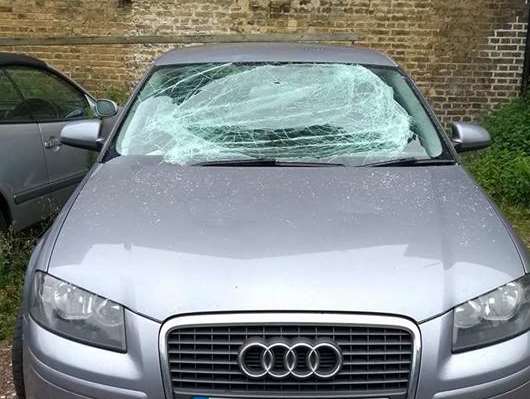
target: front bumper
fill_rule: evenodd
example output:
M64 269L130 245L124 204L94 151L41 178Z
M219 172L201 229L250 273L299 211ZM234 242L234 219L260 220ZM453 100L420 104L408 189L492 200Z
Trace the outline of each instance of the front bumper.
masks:
M158 342L161 324L127 311L126 320L128 352L124 354L91 347L68 340L51 333L37 325L30 317L26 317L24 323L25 348L24 355L24 368L27 399L166 399L164 392L158 347ZM451 329L452 317L446 315L420 325L422 340L422 351L416 399L530 399L530 332L508 341L482 349L459 354L451 354Z

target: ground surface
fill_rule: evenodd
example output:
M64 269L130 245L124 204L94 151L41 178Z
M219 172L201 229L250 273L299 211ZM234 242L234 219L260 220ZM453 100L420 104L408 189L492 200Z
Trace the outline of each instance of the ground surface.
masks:
M12 384L11 367L11 347L6 343L0 344L0 399L15 398L14 388Z

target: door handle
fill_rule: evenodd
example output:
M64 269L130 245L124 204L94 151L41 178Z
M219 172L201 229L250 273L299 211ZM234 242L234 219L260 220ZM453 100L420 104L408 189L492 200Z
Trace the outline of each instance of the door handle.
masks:
M59 139L53 136L52 136L47 139L49 140L45 140L43 144L44 144L44 148L49 149L59 149L62 144Z

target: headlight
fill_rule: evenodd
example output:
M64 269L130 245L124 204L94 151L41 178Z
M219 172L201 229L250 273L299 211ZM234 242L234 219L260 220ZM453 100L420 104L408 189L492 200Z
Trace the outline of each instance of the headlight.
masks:
M530 274L520 279L501 287L476 299L467 302L455 308L454 315L453 348L455 352L468 350L491 344L514 337L530 330Z
M122 352L126 352L124 313L122 306L118 304L41 272L37 272L34 277L34 285L30 311L32 318L45 328L59 335L91 345Z

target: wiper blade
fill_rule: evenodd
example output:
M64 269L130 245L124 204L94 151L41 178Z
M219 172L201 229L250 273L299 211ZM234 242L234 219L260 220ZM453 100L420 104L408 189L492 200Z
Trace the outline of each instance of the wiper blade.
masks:
M272 159L237 159L235 160L224 160L206 161L193 164L193 166L235 166L258 167L318 167L341 166L345 165L338 163L314 162L283 161Z
M419 159L411 157L407 158L403 158L384 161L372 163L361 165L363 167L375 167L398 166L422 166L445 165L455 165L456 161L449 159Z
M193 164L192 166L276 166L276 160L272 159L236 159L232 160L221 160L205 161Z

